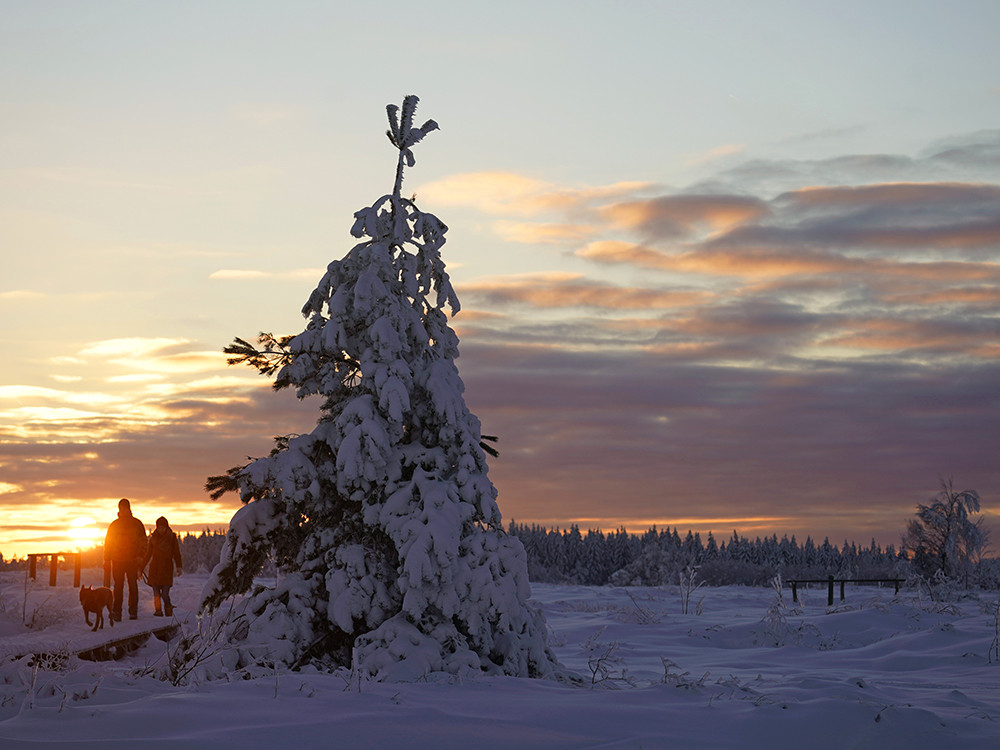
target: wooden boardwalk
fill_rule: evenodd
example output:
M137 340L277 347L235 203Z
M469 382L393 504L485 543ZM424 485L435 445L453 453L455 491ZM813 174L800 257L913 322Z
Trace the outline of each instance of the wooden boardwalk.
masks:
M91 661L102 661L119 659L143 646L152 636L166 643L181 633L181 624L175 621L153 627L148 624L135 621L124 621L92 633L82 622L79 633L66 629L60 629L58 633L44 632L29 632L0 639L0 659L14 660L28 656L40 656L48 654L67 654Z

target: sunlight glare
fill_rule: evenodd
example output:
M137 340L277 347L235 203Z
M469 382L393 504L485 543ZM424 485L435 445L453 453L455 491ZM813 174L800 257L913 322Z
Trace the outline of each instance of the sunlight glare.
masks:
M100 541L103 535L101 530L96 525L96 521L92 518L86 516L82 516L73 519L70 523L70 527L67 532L67 536L75 545L77 549L92 547Z

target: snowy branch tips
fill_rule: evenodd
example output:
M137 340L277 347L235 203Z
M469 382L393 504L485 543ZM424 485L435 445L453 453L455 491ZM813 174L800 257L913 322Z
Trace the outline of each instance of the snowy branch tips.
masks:
M214 495L237 489L245 505L234 514L221 557L203 593L203 609L214 610L230 597L244 594L251 625L236 632L241 664L262 660L290 667L311 663L329 667L349 665L378 679L416 679L432 672L463 673L471 670L522 676L544 676L558 666L547 645L544 618L532 605L522 542L503 532L494 486L488 478L479 420L467 409L456 364L458 341L442 308L458 312L459 304L440 256L446 225L399 195L403 165L413 165L412 146L437 127L433 121L412 128L417 97L407 96L401 109L389 106L390 139L400 152L394 191L356 214L352 234L363 241L330 265L302 311L308 325L300 334L279 339L262 334L263 352L240 338L225 351L275 378L275 388L295 387L298 397L322 395L318 424L312 433L278 439L272 453L208 481ZM255 587L254 579L271 556L278 574L275 588Z

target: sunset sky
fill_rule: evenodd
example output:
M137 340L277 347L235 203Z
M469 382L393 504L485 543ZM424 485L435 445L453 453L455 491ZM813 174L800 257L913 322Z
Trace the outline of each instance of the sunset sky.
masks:
M1000 2L736 2L253 3L0 2L0 337L6 357L0 376L0 551L5 557L66 549L102 536L123 496L148 527L162 514L180 531L225 526L239 500L210 501L204 479L271 450L271 436L311 430L319 404L276 392L250 369L227 368L221 349L236 336L297 333L305 325L298 312L329 262L350 250L353 213L391 190L396 153L385 137L385 106L413 93L422 99L417 119L434 118L442 128L419 145L403 189L451 227L443 253L464 308L455 318L467 403L501 444L490 470L506 521L640 531L656 523L702 532L896 543L916 504L931 499L943 477L980 492L997 547L1000 538Z

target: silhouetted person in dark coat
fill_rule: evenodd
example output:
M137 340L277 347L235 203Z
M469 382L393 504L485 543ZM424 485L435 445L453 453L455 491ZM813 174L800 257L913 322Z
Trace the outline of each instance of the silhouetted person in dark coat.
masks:
M118 518L108 526L104 547L105 562L110 560L114 585L114 595L112 616L117 621L121 621L122 615L124 584L127 578L129 588L128 607L130 619L136 619L138 612L138 576L146 550L146 532L143 523L132 515L129 500L124 498L119 501Z
M173 583L174 569L175 563L178 576L183 574L179 542L176 535L169 526L167 519L161 515L156 521L156 527L148 539L147 551L143 563L143 569L148 563L147 582L151 587L154 595L155 616L172 616L174 608L170 599L170 589Z

